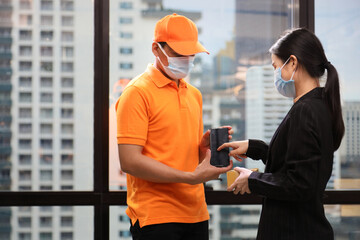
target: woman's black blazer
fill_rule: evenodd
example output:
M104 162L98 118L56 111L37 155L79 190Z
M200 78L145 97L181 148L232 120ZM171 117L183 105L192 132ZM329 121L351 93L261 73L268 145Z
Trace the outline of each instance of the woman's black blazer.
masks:
M269 145L259 140L249 140L249 147L246 155L253 159L261 159L266 165L264 173L254 172L249 176L249 188L252 193L264 196L262 211L259 224L257 239L292 240L333 240L333 229L325 217L323 205L323 194L332 171L334 151L331 114L327 105L323 98L323 88L315 88L300 98L292 107L276 131Z

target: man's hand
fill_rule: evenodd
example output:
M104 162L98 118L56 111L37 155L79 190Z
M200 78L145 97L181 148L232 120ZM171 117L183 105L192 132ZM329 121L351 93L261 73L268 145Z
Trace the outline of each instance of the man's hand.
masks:
M197 184L205 182L211 180L218 179L219 175L228 171L232 169L233 165L232 161L231 160L229 166L225 167L216 167L210 164L211 151L207 149L206 154L206 155L204 159L197 167L194 172L191 173L191 179L190 184Z

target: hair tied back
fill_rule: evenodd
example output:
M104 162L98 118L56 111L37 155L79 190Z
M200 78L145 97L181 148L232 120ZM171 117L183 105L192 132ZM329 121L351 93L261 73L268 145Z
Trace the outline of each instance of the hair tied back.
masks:
M330 67L331 63L332 62L328 61L324 63L323 66L326 70L327 69Z

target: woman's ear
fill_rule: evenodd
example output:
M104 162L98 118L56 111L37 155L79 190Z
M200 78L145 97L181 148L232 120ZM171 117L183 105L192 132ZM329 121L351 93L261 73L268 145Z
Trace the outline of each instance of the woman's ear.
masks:
M290 55L290 62L291 66L293 69L297 69L298 67L298 61L296 56L294 55Z

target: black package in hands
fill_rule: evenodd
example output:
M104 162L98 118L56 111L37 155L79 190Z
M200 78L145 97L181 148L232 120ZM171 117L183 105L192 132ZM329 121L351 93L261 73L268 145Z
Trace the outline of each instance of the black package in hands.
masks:
M211 155L210 164L217 167L225 167L229 165L230 163L229 152L229 148L225 148L220 151L217 151L217 148L223 144L229 141L229 137L228 130L227 128L214 128L216 129L211 129L210 136L210 145Z

